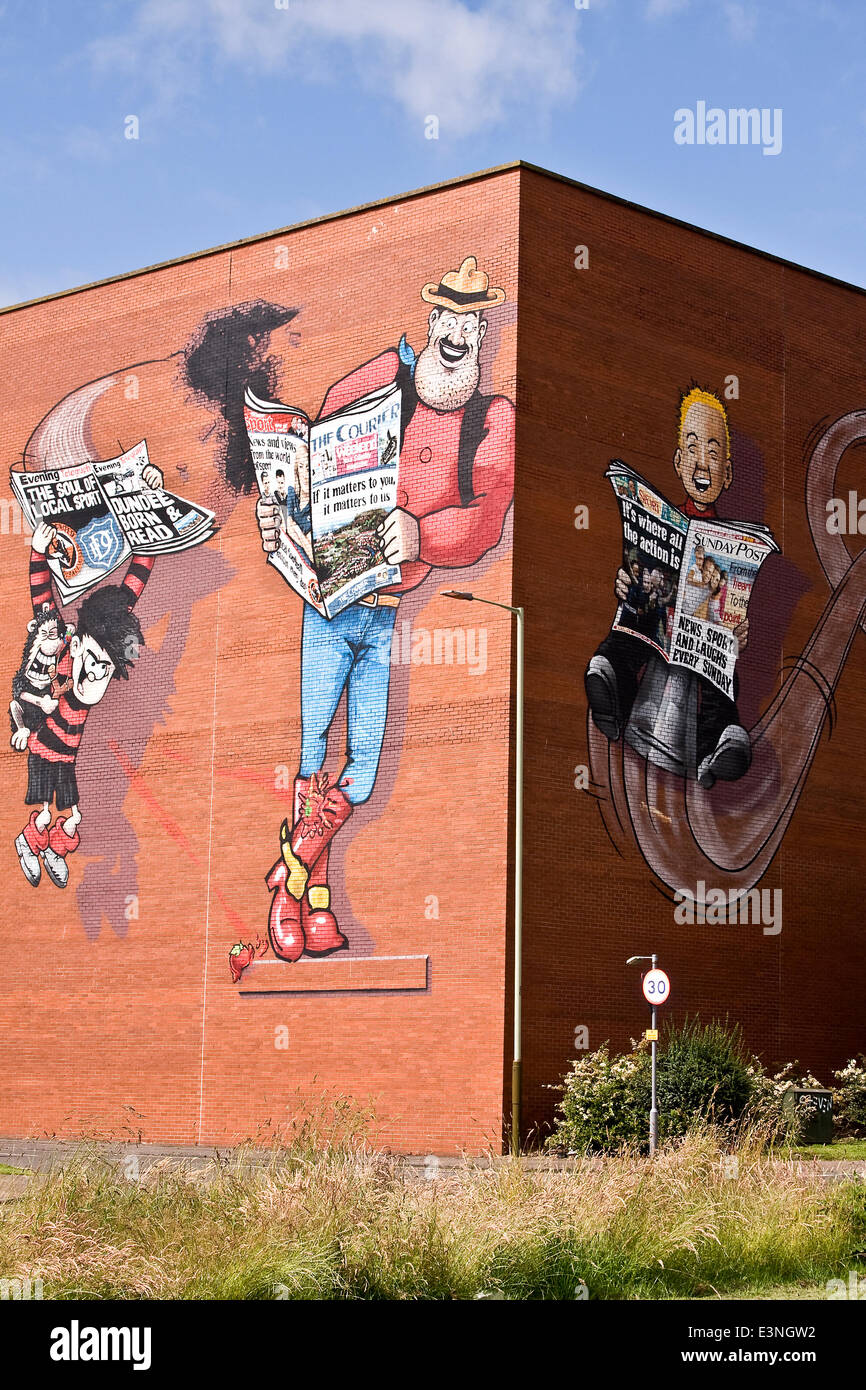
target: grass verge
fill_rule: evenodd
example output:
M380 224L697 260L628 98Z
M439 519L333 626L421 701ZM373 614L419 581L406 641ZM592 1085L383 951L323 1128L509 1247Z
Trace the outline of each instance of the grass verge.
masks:
M575 1299L657 1299L753 1294L798 1282L815 1285L859 1267L854 1255L866 1247L866 1183L827 1183L742 1147L735 1170L712 1136L703 1133L666 1148L653 1161L630 1154L580 1163L569 1171L533 1171L506 1162L490 1168L466 1166L428 1181L391 1158L337 1146L315 1157L287 1151L265 1169L254 1169L241 1154L200 1174L164 1162L133 1182L86 1151L18 1201L0 1207L0 1275L42 1278L45 1298L152 1299Z
M793 1151L793 1157L803 1159L838 1160L866 1160L866 1139L840 1139L828 1144L819 1144L795 1147Z

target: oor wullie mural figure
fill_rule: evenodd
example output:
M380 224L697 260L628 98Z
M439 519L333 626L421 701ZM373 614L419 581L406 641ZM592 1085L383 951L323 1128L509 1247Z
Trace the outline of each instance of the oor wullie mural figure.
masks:
M280 857L265 878L272 897L268 930L274 954L285 961L296 962L302 954L324 957L349 946L332 909L328 876L329 851L334 837L374 789L386 727L394 623L402 595L419 586L433 568L462 568L473 564L499 542L513 491L514 406L506 397L480 393L480 354L487 329L486 311L506 299L469 255L459 267L424 285L420 297L431 306L427 322L427 343L417 356L406 339L345 376L328 390L319 415L326 416L380 388L400 382L402 399L398 505L380 525L378 534L385 561L401 567L401 582L369 595L329 619L304 604L301 661L301 747L298 773L294 784L293 817L280 827ZM347 699L347 745L343 770L333 782L323 770L331 725L344 691ZM264 552L279 546L280 504L263 496L256 506Z
M829 523L838 470L846 450L866 439L866 411L858 410L814 430L804 454L806 512L812 540L831 591L826 606L803 652L784 658L776 693L749 731L742 727L735 698L729 700L690 672L671 667L682 683L698 682L695 773L673 772L651 745L629 737L629 728L651 671L645 644L615 632L603 640L585 670L591 795L596 799L612 845L623 859L640 856L667 898L696 891L697 883L711 884L715 921L749 921L748 915L738 916L738 904L764 876L780 846L797 805L825 728L832 733L835 717L835 691L857 629L866 630L866 550L852 557L844 536ZM686 492L685 514L708 519L734 478L727 413L718 397L697 388L681 397L679 438L673 464ZM720 590L726 581L722 568L697 546L687 562L685 611L716 623ZM639 574L620 568L615 581L616 599L634 612L634 627L648 603ZM747 620L733 629L742 652L750 637ZM757 601L763 608L771 591L765 586ZM778 627L773 640L783 641L784 631Z
M681 510L689 518L716 519L716 503L734 480L727 412L719 397L696 386L681 395L678 437L672 466L686 494ZM697 777L702 786L711 788L716 779L736 781L748 770L751 762L751 745L747 731L742 727L736 704L738 676L734 675L734 700L701 675L686 677L698 683L697 724L687 735L696 739ZM644 642L616 630L605 638L588 665L585 678L587 698L596 725L610 740L618 740L626 730L648 654ZM635 613L642 607L642 595L634 596L636 560L631 574L620 566L614 585L616 597ZM698 593L704 589L704 571L706 575L705 607L716 597L724 575L705 560L700 578L689 576L688 582ZM747 646L749 623L747 616L733 630L741 654ZM655 599L648 589L648 606Z

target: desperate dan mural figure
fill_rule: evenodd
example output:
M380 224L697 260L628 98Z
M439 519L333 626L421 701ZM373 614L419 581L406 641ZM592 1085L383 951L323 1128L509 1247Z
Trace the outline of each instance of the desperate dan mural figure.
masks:
M268 934L276 956L295 962L304 954L324 957L349 946L332 909L328 876L329 850L335 836L374 790L386 726L395 617L403 595L419 586L433 568L457 568L474 564L500 540L513 491L514 406L507 398L480 392L480 358L487 327L486 312L506 299L469 255L459 267L422 286L420 298L430 305L426 344L417 356L405 339L341 379L327 391L318 420L392 386L399 387L400 442L388 437L385 460L398 454L396 502L376 524L369 559L399 570L399 579L376 588L329 618L309 602L304 603L301 664L301 746L291 817L280 826L279 857L265 879L272 894ZM323 769L332 722L344 691L347 698L347 745L344 767L333 781ZM264 494L256 504L263 549L272 555L280 545L281 504Z

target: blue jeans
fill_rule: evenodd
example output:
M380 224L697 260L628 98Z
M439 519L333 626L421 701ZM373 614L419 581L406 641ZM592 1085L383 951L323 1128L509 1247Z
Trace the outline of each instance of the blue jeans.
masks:
M391 645L397 607L354 604L329 621L305 603L302 629L301 692L302 743L300 776L307 778L321 769L326 757L328 732L344 689L347 689L347 762L343 777L353 779L343 790L353 806L364 802L371 796L377 772L386 725L391 665Z

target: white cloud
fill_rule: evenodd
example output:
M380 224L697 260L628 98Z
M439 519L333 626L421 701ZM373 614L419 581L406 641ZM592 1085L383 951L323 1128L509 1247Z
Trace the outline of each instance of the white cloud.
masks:
M169 84L179 99L201 61L210 53L249 72L261 72L263 82L277 74L290 79L295 72L345 81L347 71L369 92L378 92L397 102L406 117L417 122L436 114L443 135L464 136L497 122L517 105L547 111L574 98L579 88L579 12L562 0L485 0L473 9L463 0L288 0L287 9L277 9L272 0L142 0L132 29L121 37L98 42L90 51L98 64L152 72L163 104Z
M757 25L757 15L754 8L750 7L738 0L727 0L723 7L730 32L733 38L738 41L750 41L754 36Z

